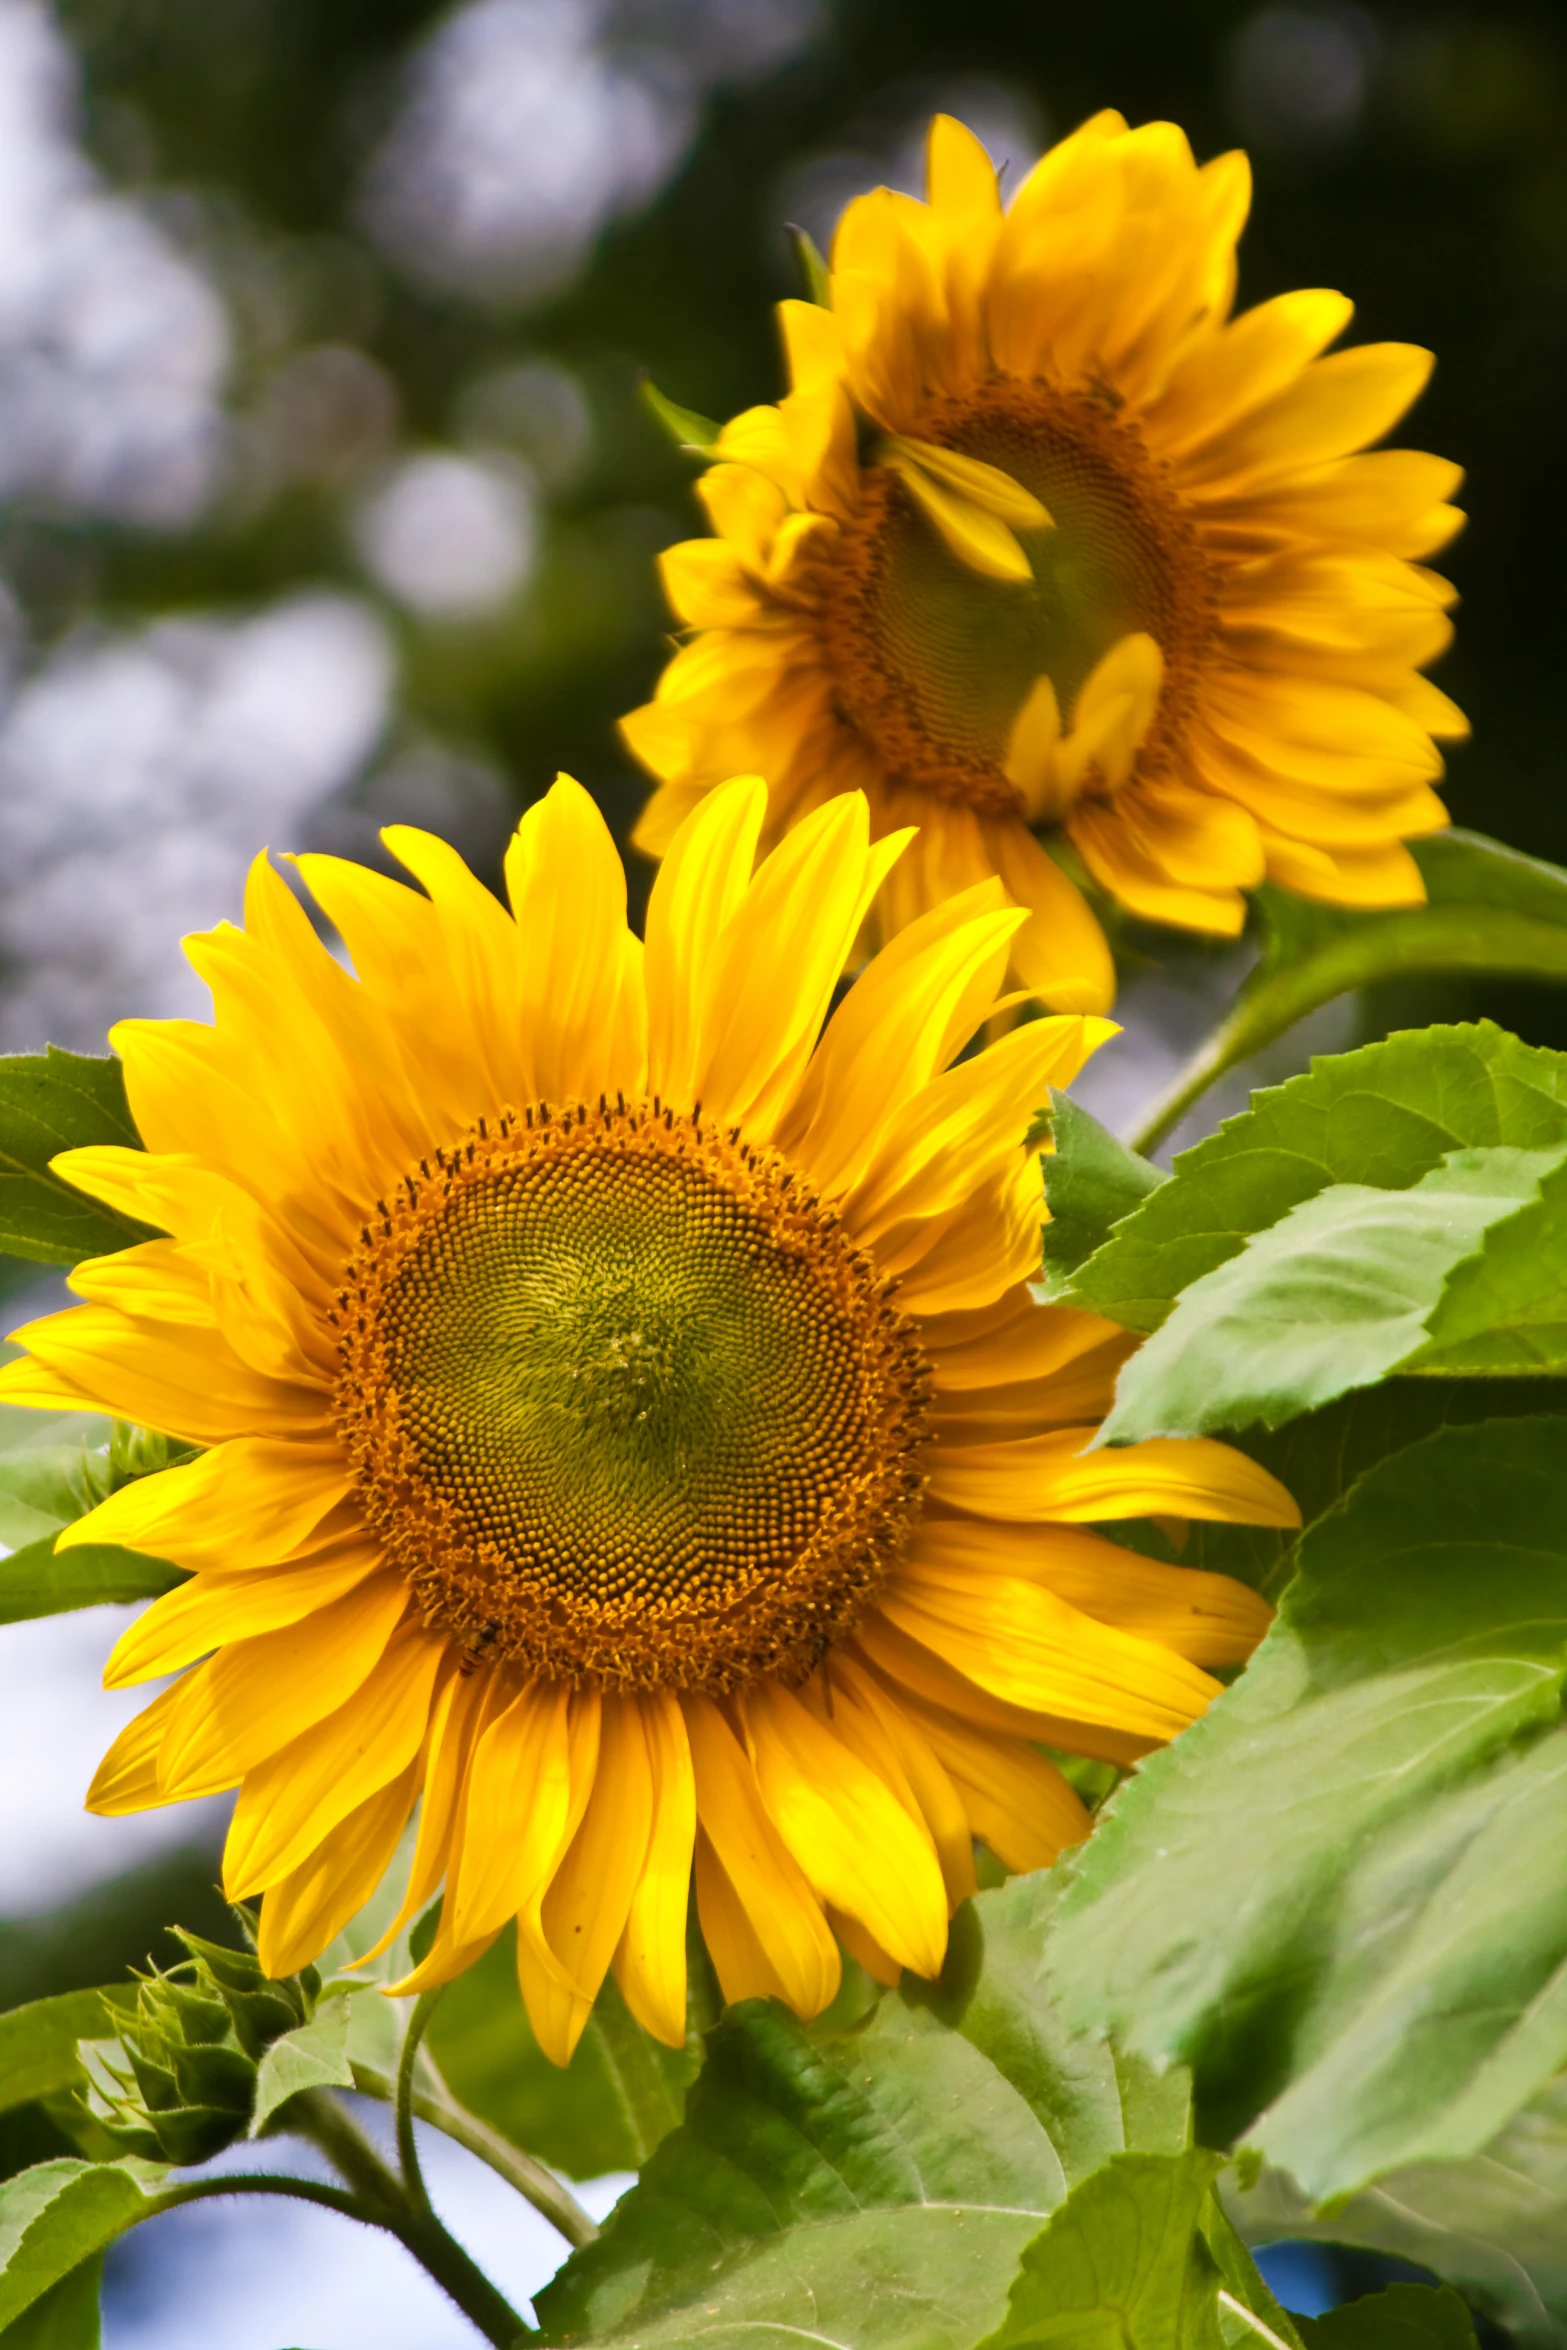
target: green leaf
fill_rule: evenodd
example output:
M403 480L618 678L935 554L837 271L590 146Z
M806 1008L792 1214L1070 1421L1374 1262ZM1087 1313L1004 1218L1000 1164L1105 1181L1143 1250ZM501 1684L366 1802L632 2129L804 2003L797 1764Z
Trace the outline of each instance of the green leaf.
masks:
M1471 1371L1487 1360L1510 1369L1558 1368L1567 1358L1567 1159L1563 1151L1503 1148L1455 1151L1408 1190L1336 1183L1295 1207L1181 1295L1172 1312L1123 1368L1103 1438L1111 1443L1281 1424L1347 1392L1436 1362ZM1517 1224L1524 1237L1492 1255L1489 1247Z
M711 419L676 404L659 392L650 379L644 378L640 387L642 399L654 418L678 448L687 453L709 459L715 454L721 427Z
M258 2137L278 2108L299 2091L322 2086L352 2087L353 2079L347 2048L352 1993L343 1992L322 2000L312 2019L272 2041L259 2060L249 2136Z
M1399 2283L1380 2293L1341 2306L1319 2318L1302 2318L1297 2322L1307 2350L1474 2350L1476 2339L1470 2313L1452 2290Z
M82 2078L76 2043L102 2035L109 2024L104 2003L130 2011L136 1992L131 1984L83 1990L33 2002L0 2015L0 2112L76 2086Z
M45 2293L148 2213L149 2199L141 2182L159 2175L147 2165L128 2162L97 2164L64 2158L38 2165L0 2184L0 2330L8 2326Z
M1402 1033L1356 1052L1317 1060L1306 1075L1256 1095L1251 1108L1176 1160L1172 1179L1150 1194L1075 1275L1077 1300L1135 1329L1151 1333L1167 1318L1178 1294L1240 1253L1248 1235L1267 1230L1291 1209L1336 1184L1361 1184L1392 1191L1410 1190L1455 1150L1488 1148L1557 1149L1567 1143L1567 1055L1526 1046L1489 1022Z
M1351 2193L1401 2164L1472 2155L1567 2061L1567 1877L1539 1857L1567 1846L1567 1733L1560 1725L1567 1618L1567 1456L1560 1417L1494 1421L1442 1432L1377 1465L1304 1538L1276 1626L1235 1688L1113 1798L1077 1866L1053 1946L1052 1970L1078 2022L1119 2032L1148 2057L1192 2063L1209 2142L1240 2132L1316 2200Z
M59 1552L52 1533L0 1559L0 1623L24 1621L112 1601L123 1602L158 1596L187 1580L183 1570L116 1545L84 1544Z
M89 1451L85 1444L42 1444L35 1449L0 1454L0 1541L18 1547L53 1534L97 1505L111 1490L108 1461L105 1453Z
M1539 979L1567 979L1567 874L1479 835L1454 830L1409 845L1426 881L1429 905L1373 915L1314 906L1273 889L1257 893L1267 935L1263 962L1224 1023L1156 1104L1137 1139L1136 1148L1150 1151L1219 1075L1252 1057L1307 1014L1342 994L1400 976L1461 971Z
M1428 1379L1398 1377L1350 1394L1273 1432L1254 1428L1229 1440L1276 1475L1297 1501L1307 1528L1337 1504L1368 1469L1436 1431L1503 1417L1526 1417L1558 1410L1563 1392L1552 1379ZM1232 1574L1275 1600L1289 1579L1301 1537L1296 1532L1193 1523L1178 1554L1162 1531L1148 1526L1106 1527L1106 1532L1161 1559Z
M1432 2271L1457 2287L1469 2303L1499 2323L1521 2350L1560 2350L1567 2341L1567 2081L1558 2080L1541 2093L1478 2155L1466 2161L1416 2165L1395 2171L1382 2183L1319 2216L1288 2180L1269 2170L1244 2194L1227 2181L1224 2191L1231 2215L1252 2245L1288 2238L1338 2243L1394 2255Z
M1127 2148L1178 2153L1186 2142L1185 2084L1117 2057L1106 2044L1070 2036L1041 1982L1040 1948L1057 1888L1043 1875L980 1896L958 1914L942 1983L889 1994L856 2030L813 2034L772 2003L750 2002L730 2011L714 2032L682 2126L661 2145L594 2245L574 2256L537 2302L548 2338L735 2350L784 2337L865 2350L964 2350L1004 2317L1006 2289L1025 2247L1075 2184Z
M447 1988L430 2021L425 2041L451 2090L468 2108L510 2140L576 2180L640 2167L681 2119L687 2090L701 2064L700 2042L694 2037L678 2052L655 2042L632 2018L612 1978L603 1989L569 2066L557 2068L537 2047L517 1985L514 1928L510 1927L483 1958Z
M100 2298L102 2279L101 2254L82 2263L28 2307L13 2323L0 2331L0 2350L101 2350Z
M1219 2273L1204 2243L1201 2224L1212 2184L1223 2164L1220 2156L1191 2150L1178 2155L1120 2154L1076 2187L1039 2236L1025 2250L1005 2321L979 2348L984 2350L1197 2350L1224 2350L1218 2322Z
M1067 1094L1052 1091L1046 1126L1055 1147L1042 1160L1049 1219L1046 1229L1044 1296L1059 1297L1071 1294L1071 1274L1106 1240L1112 1227L1139 1206L1142 1200L1166 1179L1162 1171L1130 1151Z
M42 1262L68 1263L117 1250L154 1236L153 1230L88 1197L48 1169L51 1157L69 1148L109 1144L141 1148L126 1102L121 1064L115 1059L80 1056L49 1046L42 1055L0 1057L0 1249L13 1256Z

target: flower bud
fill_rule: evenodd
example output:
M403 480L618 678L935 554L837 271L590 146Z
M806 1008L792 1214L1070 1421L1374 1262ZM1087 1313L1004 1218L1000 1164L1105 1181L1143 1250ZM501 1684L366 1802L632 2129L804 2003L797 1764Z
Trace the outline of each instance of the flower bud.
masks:
M216 1946L180 1928L174 1931L190 1955L167 1973L155 1971L139 1980L134 2011L109 2010L117 2037L79 2045L89 2085L82 2102L93 2120L121 2152L181 2165L203 2162L245 2134L253 2111L258 2063L271 2042L311 2019L321 1984L315 1968L276 1982L266 1977L253 1953Z

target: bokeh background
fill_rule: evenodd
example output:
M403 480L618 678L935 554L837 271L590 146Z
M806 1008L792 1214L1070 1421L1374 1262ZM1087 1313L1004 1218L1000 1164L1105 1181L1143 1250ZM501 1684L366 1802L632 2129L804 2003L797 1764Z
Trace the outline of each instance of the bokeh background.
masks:
M115 1016L202 1010L177 938L238 910L245 864L258 847L325 847L374 860L385 821L430 825L490 872L515 815L565 766L590 786L623 837L643 790L613 731L665 657L652 555L695 526L688 471L638 403L644 370L679 403L720 416L780 388L770 303L797 289L785 221L826 240L843 201L876 182L917 187L923 123L935 106L961 113L1016 178L1050 141L1100 105L1182 121L1200 155L1247 144L1259 193L1243 249L1242 300L1321 283L1356 297L1356 336L1428 343L1441 361L1409 436L1465 464L1473 522L1448 559L1464 594L1458 647L1442 674L1477 726L1449 778L1456 820L1567 862L1567 794L1560 788L1567 524L1567 18L1522 0L1243 6L1223 0L581 0L0 0L0 1051L97 1048ZM102 1824L80 1814L80 1790L124 1707L95 1688L115 1626L104 1611L8 1631L0 1640L0 1999L96 1980L145 1954L163 1917L211 1924L216 1819L204 1813ZM118 2255L106 2338L112 2350L196 2344L438 2350L467 2338L395 2254L317 2217L208 2206ZM1110 1123L1127 1122L1238 981L1247 957L1146 934L1128 979L1129 1034L1083 1091ZM1457 982L1331 1012L1273 1056L1268 1074L1391 1021L1489 1010L1537 1042L1567 1042L1567 997ZM557 2257L456 2170L446 2189L518 2292ZM0 1273L10 1325L48 1301L17 1267ZM1337 2289L1320 2268L1295 2280L1297 2306Z

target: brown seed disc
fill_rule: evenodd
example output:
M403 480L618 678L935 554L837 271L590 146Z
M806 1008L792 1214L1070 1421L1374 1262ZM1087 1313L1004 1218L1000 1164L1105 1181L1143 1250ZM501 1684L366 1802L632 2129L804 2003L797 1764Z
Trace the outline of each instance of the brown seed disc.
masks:
M336 1304L342 1361L335 1409L369 1523L420 1593L428 1617L474 1658L504 1658L534 1674L621 1689L662 1685L720 1693L762 1673L798 1681L852 1625L901 1552L920 1506L926 1380L923 1357L870 1260L776 1154L650 1103L510 1113L422 1165L365 1228Z
M1118 416L1108 395L997 375L969 395L936 403L921 423L920 437L999 467L1043 501L1054 527L1018 533L1034 572L1028 585L982 577L949 551L893 473L873 465L863 470L861 509L837 546L822 608L821 643L843 718L869 740L888 778L986 814L1020 814L1022 801L1003 771L1011 729L1037 678L1050 675L1065 721L1090 670L1126 634L1147 631L1160 645L1167 667L1160 709L1136 772L1151 775L1172 766L1214 626L1214 584L1195 523L1134 425Z

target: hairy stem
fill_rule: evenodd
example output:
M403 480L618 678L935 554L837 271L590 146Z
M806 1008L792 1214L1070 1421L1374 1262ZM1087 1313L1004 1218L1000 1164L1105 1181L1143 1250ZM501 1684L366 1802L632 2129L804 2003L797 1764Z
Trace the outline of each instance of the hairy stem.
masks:
M490 2343L507 2350L537 2338L432 2211L419 2181L418 2200L386 2163L337 2098L323 2089L299 2092L289 2103L285 2124L317 2145L347 2182L352 2194L330 2205L381 2225L397 2237ZM337 2195L335 2190L319 2190L315 2199Z
M415 2208L429 2214L431 2207L421 2170L413 2124L414 2072L421 2042L444 1985L419 1996L407 2024L400 2053L394 2100L395 2127L399 2158L405 2188Z
M283 2118L284 2127L314 2142L360 2199L401 2219L411 2208L404 2186L339 2100L323 2089L302 2090L290 2100Z
M593 2241L599 2232L593 2220L554 2174L463 2107L443 2086L437 2095L414 2087L408 2099L412 2115L438 2129L484 2161L547 2219L575 2250ZM392 2079L375 2069L355 2063L354 2086L367 2094L391 2101L395 2093Z

